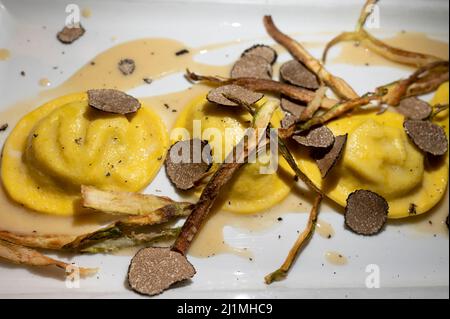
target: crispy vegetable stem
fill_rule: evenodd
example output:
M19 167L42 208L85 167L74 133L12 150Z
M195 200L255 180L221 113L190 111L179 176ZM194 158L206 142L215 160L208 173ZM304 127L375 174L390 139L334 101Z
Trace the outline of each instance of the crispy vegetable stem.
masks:
M37 248L53 250L59 250L69 243L76 239L76 236L64 235L26 235L18 234L6 231L0 231L0 240L2 240L19 245L32 248Z
M229 79L210 76L205 76L194 73L187 69L186 78L193 82L204 82L212 85L216 85L220 86L232 84L241 86L250 90L258 92L268 92L281 94L300 102L309 103L314 99L316 95L315 92L288 84L270 80L250 78L245 78ZM328 109L334 106L339 101L325 97L324 97L320 106L324 109Z
M376 94L368 94L363 97L347 101L337 105L323 114L319 116L314 117L308 121L302 124L299 124L300 131L304 131L309 129L315 126L324 124L357 108L369 104L371 101L380 99L380 96Z
M116 239L129 236L132 231L137 228L147 226L158 225L165 223L178 217L185 217L189 215L192 208L191 204L183 206L180 204L175 203L175 204L168 205L149 214L138 216L131 216L122 219L103 228L92 233L82 235L63 247L63 248L73 250L82 250L89 246L105 240Z
M145 215L150 214L159 209L170 204L174 204L174 201L167 197L158 196L146 194L123 192L105 191L89 186L82 186L81 189L82 198L83 202L82 203L84 207L89 208L108 213L115 214L138 215Z
M318 76L318 78L329 86L336 94L336 95L345 100L356 99L358 95L346 81L333 75L325 69L321 62L313 57L300 43L280 31L275 25L271 16L264 16L264 23L267 31L272 38L288 50L297 60L301 62L311 71Z
M172 201L172 203L154 211L146 211L146 215L132 215L124 217L111 224L91 233L78 236L60 235L37 235L39 234L27 235L17 234L5 231L0 231L0 240L6 241L17 245L34 248L57 250L69 250L85 252L106 252L116 250L125 247L133 246L145 243L151 243L157 240L166 238L171 239L175 237L178 233L177 228L165 228L141 232L136 232L142 227L158 225L173 221L180 217L185 217L189 215L192 209L193 205L189 203L179 203ZM118 196L129 196L129 193L123 193ZM110 206L104 209L110 209ZM132 196L130 199L136 198Z
M308 104L306 108L302 113L300 116L300 121L304 122L305 121L310 120L319 109L323 99L324 99L327 90L326 86L323 85L316 91L315 96Z
M379 55L391 61L402 64L417 67L421 67L430 63L431 63L443 60L431 55L408 51L391 46L373 36L363 28L372 11L373 5L379 1L369 0L365 3L357 24L356 31L352 32L343 32L328 43L323 53L322 58L324 64L326 61L329 50L338 43L343 42L356 41L362 46Z
M442 112L449 109L449 104L437 104L439 105L435 105L432 114L430 115L430 119L432 120L438 115Z
M58 260L53 259L42 254L35 250L18 245L2 240L0 240L0 257L13 263L31 266L55 266L67 272L71 269L73 270L74 266ZM85 277L93 275L97 273L98 269L84 268L78 268L81 277Z
M301 251L309 241L313 234L316 226L320 206L322 199L322 195L317 195L313 204L309 217L308 223L305 229L299 237L290 251L286 259L280 268L265 277L265 283L269 285L275 281L280 281L286 277L294 262Z
M377 88L377 92L383 95L382 101L388 105L397 106L404 97L415 96L425 94L434 91L444 82L448 81L449 75L449 61L436 61L438 62L433 62L421 67L408 77L408 78L394 82L384 86Z
M378 0L367 0L362 9L356 26L356 31L360 31L364 26L369 16L373 13L374 6L377 2L378 4Z
M378 101L383 97L382 93L376 94L367 94L359 98L347 101L336 105L332 108L320 116L316 116L307 121L303 123L295 123L288 128L283 129L279 129L279 136L284 139L291 138L294 134L311 129L315 126L321 125L326 123L334 119L360 107L368 105L371 101L378 100Z
M322 192L309 178L309 177L300 170L294 158L286 145L284 140L280 137L278 137L278 142L279 150L280 152L287 162L298 178L302 181L315 192L321 194Z
M132 232L124 236L117 238L112 238L97 242L80 249L81 252L86 253L94 254L101 253L109 253L117 251L126 248L139 246L144 245L149 245L159 241L175 239L179 234L181 230L180 226L175 228L170 228L155 232L137 233Z

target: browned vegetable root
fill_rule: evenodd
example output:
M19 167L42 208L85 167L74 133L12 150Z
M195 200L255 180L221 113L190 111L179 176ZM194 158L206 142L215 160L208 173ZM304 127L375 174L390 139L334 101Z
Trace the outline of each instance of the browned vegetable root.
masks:
M129 232L138 227L157 225L165 223L178 217L185 217L189 215L192 208L191 204L181 207L181 204L175 204L168 205L149 214L137 216L131 216L122 219L103 228L92 233L86 234L79 236L74 240L63 247L66 249L76 250L83 249L87 246L102 240L119 238L126 235Z
M132 239L137 243L141 242L150 241L152 238L163 237L167 234L175 234L174 229L157 231L146 238L140 238L139 234L134 233L134 230L144 226L150 226L165 223L180 217L185 217L189 215L193 206L191 203L176 202L168 198L162 197L158 198L152 195L133 194L124 192L104 192L96 189L84 187L84 196L88 194L90 205L99 209L104 209L108 212L118 212L130 215L122 218L115 222L109 225L91 233L79 236L57 235L41 235L35 234L31 235L19 234L6 231L0 231L0 239L18 245L33 248L56 250L63 250L67 249L77 251L85 249L90 245L94 245L101 241L128 237ZM110 196L114 197L113 203L107 204L104 208L100 207L104 200ZM128 208L140 206L139 212L146 215L132 215L135 211ZM158 209L151 211L149 209L160 205L162 203L171 203ZM113 242L110 246L114 246Z
M138 215L145 215L150 214L159 209L170 204L174 204L174 201L167 197L136 193L108 191L103 191L90 186L82 186L81 189L82 198L83 202L82 203L84 207L94 209L98 211L115 214Z
M306 228L299 237L290 251L286 259L280 268L265 277L265 283L268 284L284 279L287 275L289 271L301 250L302 250L309 241L313 234L316 226L320 206L322 199L322 195L317 195L310 213L309 219Z
M18 234L6 231L0 231L0 240L7 241L19 245L33 248L37 248L55 250L60 250L66 245L74 240L77 236L59 235L28 235Z
M31 266L55 266L62 269L67 272L74 267L74 266L58 260L53 259L42 254L35 250L11 243L6 241L0 240L0 257L13 263ZM98 271L97 269L83 268L78 268L80 276L83 277L94 275Z
M336 105L332 108L323 114L319 116L314 117L304 123L293 124L293 125L286 129L279 129L279 136L284 139L287 139L293 136L296 132L308 130L315 126L324 124L344 114L363 106L367 105L372 101L381 99L382 94L368 94L363 97L347 101Z
M397 106L403 98L425 94L435 90L444 82L448 81L449 75L449 61L439 61L437 62L433 62L422 67L421 67L406 79L401 80L378 88L377 92L384 95L382 101L388 105Z
M318 76L318 78L330 87L341 99L348 100L357 98L358 95L345 80L335 76L328 72L322 64L322 63L313 57L301 44L285 34L282 33L275 25L271 16L264 16L264 24L269 35L289 51L297 60L301 62L311 71Z
M370 7L374 5L377 1L372 0L368 0L362 10L355 32L346 32L342 33L330 41L327 45L323 53L322 60L325 64L327 58L328 52L331 48L341 42L356 41L362 46L379 55L391 61L402 64L417 67L421 67L434 62L443 60L431 55L408 51L399 48L393 47L374 37L363 28L367 19L371 13Z
M299 120L303 122L304 121L310 120L319 109L323 99L324 99L327 90L327 86L321 86L316 92L316 94L312 101L308 103L307 107L302 113Z
M222 86L231 84L238 85L257 92L267 92L283 94L293 99L301 102L310 103L316 95L314 91L312 91L291 85L271 80L267 80L250 78L245 78L229 79L210 76L205 76L194 73L187 69L186 77L191 81L196 82L203 82L214 85ZM324 97L320 106L324 109L329 109L338 103L339 101Z

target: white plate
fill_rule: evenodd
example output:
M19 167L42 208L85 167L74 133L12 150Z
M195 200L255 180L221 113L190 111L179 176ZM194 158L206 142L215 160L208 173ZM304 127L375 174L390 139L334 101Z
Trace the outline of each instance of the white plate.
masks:
M41 74L48 74L54 85L61 83L95 55L111 46L111 36L117 37L116 43L143 37L165 37L179 40L193 47L214 43L242 39L242 44L228 49L232 60L243 48L260 40L273 43L266 35L261 21L264 14L271 13L283 30L289 33L301 33L300 39L313 39L326 40L339 31L353 29L363 1L244 1L75 1L81 7L89 7L92 11L92 17L82 22L89 31L83 39L84 46L75 46L61 55L62 45L54 40L55 33L64 22L66 1L34 1L0 0L0 46L12 50L13 58L0 64L0 111L19 100L36 96L41 88L36 84ZM297 235L296 231L306 223L306 214L289 214L271 230L251 234L235 229L227 229L226 238L231 243L249 247L254 253L254 262L232 255L221 255L207 259L191 258L199 273L190 285L168 291L160 297L171 298L245 298L420 297L449 298L449 243L447 234L418 233L414 228L390 224L385 232L373 238L363 238L343 230L343 215L330 211L324 211L321 218L331 223L336 231L336 236L331 240L315 236L286 280L269 286L263 283L263 276L279 266ZM125 276L130 258L123 256L82 256L75 258L79 264L102 267L99 277L83 280L79 289L68 289L64 282L46 272L30 270L0 262L0 297L73 298L140 297L125 288ZM400 30L423 32L448 42L448 1L416 1L381 1L381 20L382 34L390 35ZM346 65L329 65L332 71L343 76L360 92L408 74L407 70L375 67L368 70ZM188 86L179 74L152 88L153 95ZM365 283L367 275L366 267L371 264L379 265L381 289L367 289ZM336 250L350 258L347 266L335 266L324 262L324 252ZM173 193L162 171L148 190L158 188ZM50 73L53 64L64 66L64 74ZM212 53L200 58L224 63ZM28 75L26 81L18 74L25 68ZM2 145L7 134L0 134ZM448 200L441 209L448 207ZM318 56L321 50L314 51Z

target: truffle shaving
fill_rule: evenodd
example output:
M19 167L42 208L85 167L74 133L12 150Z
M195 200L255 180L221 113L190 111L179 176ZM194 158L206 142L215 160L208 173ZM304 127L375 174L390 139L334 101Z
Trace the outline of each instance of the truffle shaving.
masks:
M128 76L126 75L131 75L135 70L135 61L131 59L127 58L119 61L118 66L118 68L123 75Z
M296 142L302 145L307 147L322 148L328 148L332 146L335 142L335 138L332 132L326 126L322 125L322 126L317 127L307 131L302 132L298 135L294 135L293 138Z
M197 182L202 179L209 170L212 164L211 148L208 142L197 139L190 139L192 140L181 141L174 144L170 149L165 164L167 175L176 188L180 190L188 190L194 187Z
M249 56L243 57L236 62L232 69L231 74L231 78L251 78L271 80L273 72L271 64L264 58L256 55Z
M252 105L256 103L261 100L265 96L261 93L257 93L237 85L225 85L212 90L211 90L207 96L208 102L214 103L226 106L238 106L238 104L226 98L226 95L233 96L238 100L243 102L247 105Z
M301 63L295 60L291 60L281 66L280 71L280 75L282 80L293 85L309 89L315 90L319 88L319 83L315 74L310 71Z
M405 130L407 134L418 148L427 153L431 154L435 156L439 156L443 155L447 152L448 148L448 141L445 132L443 128L435 124L430 121L412 120L406 120L403 125Z
M306 108L305 106L300 104L300 103L287 98L282 98L281 101L281 107L284 111L288 112L298 118L300 118L301 115Z
M314 152L313 156L315 159L319 169L321 173L322 178L326 178L329 173L332 169L337 163L341 157L347 140L347 133L346 135L342 135L335 137L335 141L332 148L328 150L323 151L317 150L319 151Z
M430 105L426 102L419 99L415 97L410 97L402 100L397 108L397 111L409 119L416 120L424 120L428 118L432 113L432 109Z
M241 57L254 56L258 56L263 58L272 65L276 62L278 55L276 51L271 47L266 45L257 44L248 49L244 51Z
M85 29L80 25L82 24L78 24L72 27L65 26L61 31L57 33L57 38L61 43L66 44L70 44L72 43L81 37L85 33Z
M345 223L348 228L354 232L361 235L369 236L377 234L382 230L387 221L389 207L387 201L381 196L373 192L366 190L357 190L349 195L347 199L347 205L345 209Z
M132 289L137 292L146 295L153 296L161 293L175 283L192 278L196 273L195 269L183 255L165 248L144 248L139 251L132 260L129 268L128 277L128 281Z
M90 106L97 109L101 111L112 113L123 114L135 113L141 106L140 102L135 98L123 92L117 90L111 89L98 89L94 90L88 90L88 101Z

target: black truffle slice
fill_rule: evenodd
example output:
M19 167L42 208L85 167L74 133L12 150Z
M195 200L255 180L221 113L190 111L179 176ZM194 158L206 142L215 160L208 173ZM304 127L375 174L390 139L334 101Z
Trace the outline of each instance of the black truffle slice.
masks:
M82 24L78 24L70 28L70 27L65 26L61 31L57 33L57 39L64 44L70 44L77 40L78 39L85 33L85 29L80 25Z
M373 192L366 190L357 190L349 195L347 199L347 204L345 210L345 223L348 228L354 232L361 235L369 236L377 234L382 230L387 221L389 207L387 201L381 196Z
M412 120L407 120L403 124L405 131L417 147L426 152L433 155L438 156L444 155L448 149L448 141L445 132L443 128L435 124L430 121Z
M427 119L431 115L432 109L430 105L426 102L419 99L415 97L411 97L402 100L397 108L397 111L409 119L416 120L422 120Z
M344 135L336 136L335 141L331 149L327 149L323 151L318 151L313 154L319 169L321 173L322 178L326 178L326 177L342 156L345 145L347 141L347 134Z
M282 98L281 101L281 107L284 111L288 112L293 115L299 118L303 112L306 108L306 106L299 104L298 103L286 98Z
M325 126L319 126L308 131L300 133L299 135L294 135L293 138L296 142L304 146L318 148L328 148L332 146L335 142L335 138L333 134L330 129Z
M166 171L169 178L176 188L182 190L188 190L194 187L196 182L197 182L203 178L205 173L208 172L212 164L211 148L207 141L202 141L198 139L190 139L192 140L180 141L171 146L165 164Z
M144 248L139 251L132 260L128 272L128 281L131 288L138 293L153 296L161 293L175 283L192 278L196 274L196 270L182 254L170 250L166 248Z
M281 122L281 127L286 129L290 127L292 125L296 123L297 117L289 113L286 113L284 117Z
M272 65L276 62L278 55L276 51L271 47L266 45L257 44L248 49L244 51L241 57L252 56L259 56L263 58Z
M271 79L273 73L271 64L264 58L256 55L252 55L241 58L235 63L231 71L231 78L248 78L267 79Z
M135 70L135 61L131 59L127 58L119 61L118 66L118 68L123 75L128 76L126 75L131 75Z
M212 90L211 90L207 96L209 102L218 104L226 106L238 106L238 104L226 98L225 96L233 96L236 100L241 101L248 105L252 105L256 103L265 96L261 93L257 93L246 89L240 86L234 85L225 85Z
M97 89L95 90L88 90L88 102L90 106L97 109L101 111L112 113L121 114L125 114L134 113L140 109L141 105L139 101L135 98L121 91L116 90L112 89Z
M319 83L316 76L310 71L301 63L295 60L291 60L281 66L280 71L280 75L282 80L293 85L309 89L315 90L319 88Z

